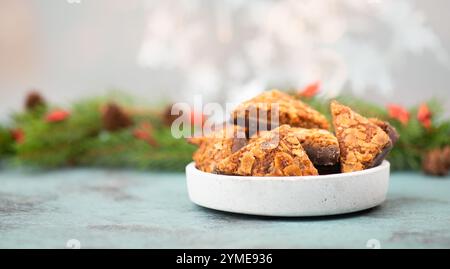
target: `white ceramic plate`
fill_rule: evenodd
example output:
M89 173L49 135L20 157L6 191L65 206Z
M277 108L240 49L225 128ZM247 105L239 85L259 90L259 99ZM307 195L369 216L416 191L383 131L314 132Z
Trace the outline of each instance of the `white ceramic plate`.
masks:
M386 198L389 182L390 162L384 161L380 166L357 172L318 176L270 177L252 177L220 175L203 172L195 168L195 163L190 163L186 168L188 194L191 201L198 205L213 209L230 212L256 215L293 217L306 216L319 216L349 213L374 207L382 203Z

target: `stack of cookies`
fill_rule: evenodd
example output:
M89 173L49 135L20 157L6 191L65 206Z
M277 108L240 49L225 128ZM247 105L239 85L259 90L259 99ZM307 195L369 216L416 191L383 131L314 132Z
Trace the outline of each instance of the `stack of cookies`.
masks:
M197 168L205 172L230 175L251 176L300 176L350 172L363 170L379 165L390 151L398 138L396 130L386 122L377 119L364 117L336 101L332 101L330 106L334 133L330 131L330 125L326 117L303 102L277 90L272 90L261 94L256 97L241 104L233 111L231 122L218 125L206 136L188 139L191 143L197 145L198 149L193 156Z

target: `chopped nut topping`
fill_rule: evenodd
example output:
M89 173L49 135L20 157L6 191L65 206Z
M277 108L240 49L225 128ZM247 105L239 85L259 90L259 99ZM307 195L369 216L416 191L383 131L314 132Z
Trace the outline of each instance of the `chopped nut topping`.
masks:
M362 170L377 165L381 160L376 157L383 156L391 149L392 145L390 138L380 127L353 111L348 107L333 101L331 104L331 110L333 118L333 124L335 129L341 152L341 168L342 172L349 172Z
M224 174L237 175L266 176L290 176L317 175L318 173L306 154L297 138L293 136L291 128L287 125L283 125L265 134L261 137L255 138L247 145L223 160L219 162L216 168L216 172ZM279 140L277 144L274 143L274 137ZM264 145L271 145L271 147L263 146Z
M247 144L246 138L241 138L244 131L243 127L236 126L232 126L227 128L225 127L219 129L205 136L196 138L190 140L191 143L199 145L198 149L193 156L197 168L205 172L214 172L218 162L229 156Z
M326 117L306 104L285 93L275 90L271 90L263 93L239 105L232 114L233 118L235 124L240 125L253 130L248 130L250 135L252 135L257 131L264 130L261 126L267 125L269 129L277 127L279 125L287 124L293 127L328 129L330 127ZM277 119L272 119L272 114L276 109L280 117Z

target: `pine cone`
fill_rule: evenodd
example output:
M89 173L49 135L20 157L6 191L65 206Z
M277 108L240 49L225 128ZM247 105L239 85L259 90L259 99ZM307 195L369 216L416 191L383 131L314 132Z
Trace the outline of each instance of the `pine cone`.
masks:
M30 91L26 97L25 103L25 107L27 111L31 111L38 107L42 107L46 105L45 99L36 91L32 91L31 93Z
M428 152L424 157L422 161L422 167L424 172L431 175L439 176L443 176L447 175L450 167L450 147L448 146L442 149L435 149Z
M447 169L450 169L450 146L446 146L445 148L444 146L443 153L445 160L446 158Z
M131 118L117 105L113 103L111 103L107 105L105 110L103 114L103 125L105 129L112 132L115 131L129 127L133 124Z

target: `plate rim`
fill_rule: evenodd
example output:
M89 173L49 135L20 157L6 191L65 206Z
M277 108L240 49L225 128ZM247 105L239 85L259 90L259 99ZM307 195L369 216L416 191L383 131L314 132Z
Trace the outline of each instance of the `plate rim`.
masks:
M361 176L369 174L375 173L381 170L386 169L390 170L390 162L384 159L381 164L375 167L359 171L344 173L331 174L327 175L295 176L245 176L231 175L217 174L205 172L200 170L195 167L195 162L193 161L186 166L186 174L190 172L196 173L202 175L215 176L213 177L219 178L246 181L252 180L263 181L304 181L317 180L338 179L342 179L351 178L355 176Z

